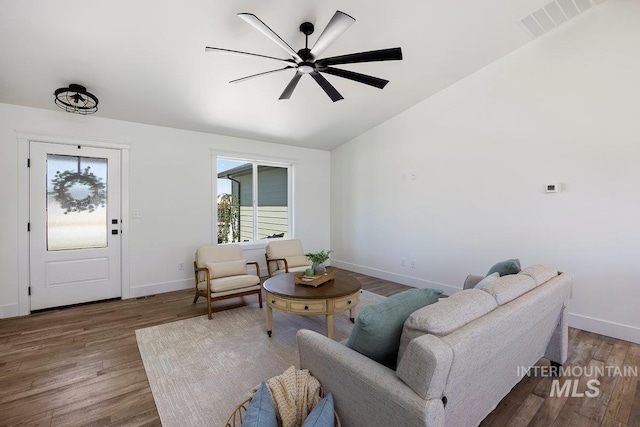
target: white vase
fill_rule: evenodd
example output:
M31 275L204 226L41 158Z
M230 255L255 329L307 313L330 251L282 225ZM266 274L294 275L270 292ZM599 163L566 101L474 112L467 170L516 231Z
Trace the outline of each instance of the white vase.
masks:
M314 273L317 275L324 274L326 273L326 269L324 265L322 264L318 264L320 265L313 265Z

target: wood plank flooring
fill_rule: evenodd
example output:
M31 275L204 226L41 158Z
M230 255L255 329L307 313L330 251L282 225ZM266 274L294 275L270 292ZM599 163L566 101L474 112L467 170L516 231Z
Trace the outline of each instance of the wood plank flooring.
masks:
M173 292L145 298L103 302L47 311L24 317L0 320L0 426L80 426L89 425L156 426L160 422L138 350L134 330L141 328L206 314L206 305L201 298L197 304L192 304L193 294L191 290ZM525 377L484 421L481 426L586 426L623 427L640 426L640 384L637 377L601 377L601 394L597 398L549 397L551 382L550 378ZM577 366L640 366L640 345L572 329L570 333L570 364ZM353 273L362 283L364 289L387 296L406 290L407 286ZM217 302L213 311L235 308L258 299L253 296ZM587 378L580 378L581 391L585 389Z

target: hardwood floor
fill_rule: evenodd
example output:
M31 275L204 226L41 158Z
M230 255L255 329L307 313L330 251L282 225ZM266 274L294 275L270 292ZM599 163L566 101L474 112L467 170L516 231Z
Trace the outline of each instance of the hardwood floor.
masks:
M47 311L24 317L0 320L0 425L47 426L117 425L138 426L161 425L138 350L134 330L141 328L206 314L206 305L201 298L197 304L192 304L193 292L189 290L130 300L103 302ZM486 419L481 426L583 426L622 427L640 426L640 383L637 377L601 377L600 396L594 398L550 397L551 378L525 377ZM640 345L571 329L569 364L576 366L640 366ZM354 273L363 284L363 288L387 297L410 287ZM217 302L214 312L244 306L246 300L238 298ZM587 377L580 378L580 390L585 390ZM258 297L252 296L245 299L253 303Z

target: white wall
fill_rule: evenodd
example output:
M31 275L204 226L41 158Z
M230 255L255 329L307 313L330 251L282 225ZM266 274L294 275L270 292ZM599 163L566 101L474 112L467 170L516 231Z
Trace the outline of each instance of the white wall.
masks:
M18 315L18 169L27 166L19 157L16 131L110 141L130 144L130 210L143 211L143 219L132 219L127 212L124 218L130 222L130 292L132 297L193 286L192 257L197 246L212 243L212 196L214 189L212 175L212 155L234 153L260 159L288 159L294 163L294 190L295 236L302 239L307 250L317 250L329 247L329 203L317 203L318 199L329 200L330 153L326 152L243 139L105 119L95 116L79 116L67 113L0 104L0 218L2 222L2 238L0 242L0 318ZM265 271L264 250L254 245L244 253L247 259L259 261ZM178 262L185 262L186 271L178 271Z
M640 2L611 0L331 152L331 246L335 251L333 264L408 284L441 287L452 293L461 287L467 273L484 274L495 261L518 256L525 266L544 262L575 275L574 294L570 309L572 326L640 343L640 271L638 259L640 255L640 95ZM543 194L543 185L552 182L562 183L563 193ZM401 258L407 259L407 267L401 267ZM410 268L410 260L416 260L416 269Z

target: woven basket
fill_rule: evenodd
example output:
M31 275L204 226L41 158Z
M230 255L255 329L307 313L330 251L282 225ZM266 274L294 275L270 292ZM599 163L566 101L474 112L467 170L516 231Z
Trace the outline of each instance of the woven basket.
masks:
M227 420L224 426L227 427L241 427L244 417L246 411L252 398L251 396L239 404L235 408ZM338 414L334 410L335 424L336 427L341 427L341 423ZM321 390L321 397L323 394Z

